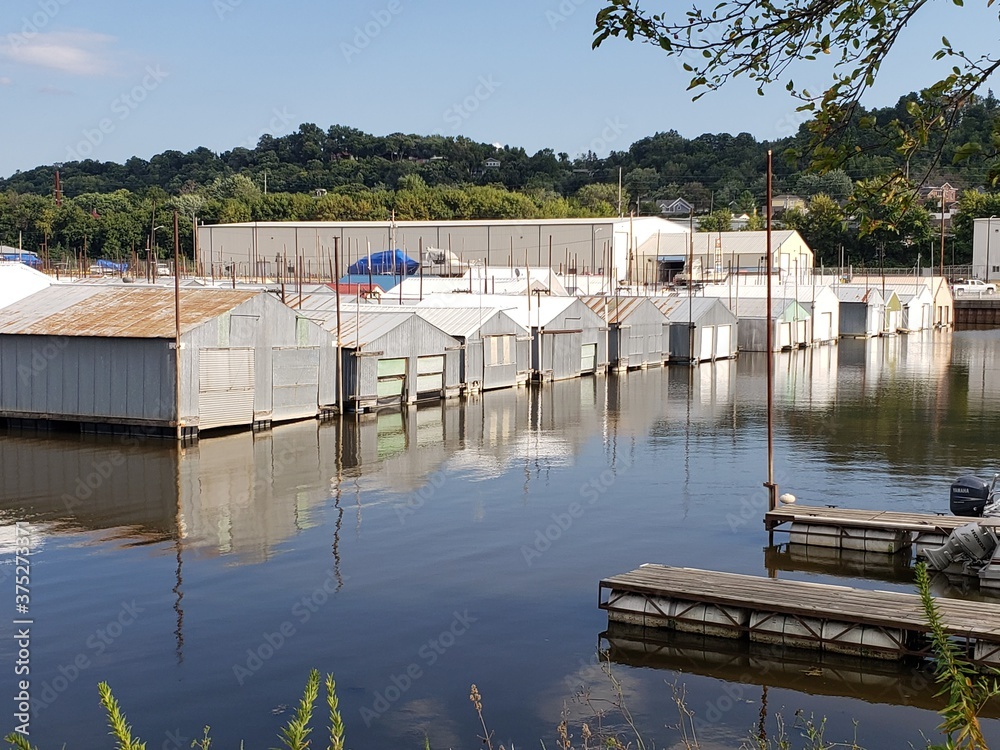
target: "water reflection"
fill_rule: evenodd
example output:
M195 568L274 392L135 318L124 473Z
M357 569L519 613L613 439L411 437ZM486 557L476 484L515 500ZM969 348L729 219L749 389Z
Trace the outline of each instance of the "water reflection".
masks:
M464 400L208 438L190 447L107 438L0 433L0 544L16 519L40 525L41 561L49 565L46 610L53 635L38 652L38 672L50 680L123 598L137 597L150 613L134 643L119 641L110 659L88 676L123 685L156 729L171 729L193 714L218 727L218 745L234 746L247 736L274 736L276 701L293 701L312 665L336 671L354 748L420 744L426 726L436 746L470 746L478 730L467 700L469 682L490 686L490 711L520 745L550 738L571 683L602 681L593 661L595 634L605 626L594 603L597 580L647 561L901 589L913 586L909 562L781 548L767 549L757 498L764 473L765 358L750 353L735 361L640 371L481 394ZM930 334L837 345L776 355L777 463L782 485L806 501L930 511L947 508L947 487L954 475L993 468L1000 429L997 333ZM674 671L700 701L718 695L718 683L763 667L759 654L716 652L707 642L648 648L616 636L610 645L616 661ZM824 696L816 711L856 716L864 705L831 703L835 699L890 702L893 669L858 675L849 665L821 663L822 676L803 674L810 667L783 655L767 672L800 696ZM422 646L466 606L480 622L371 729L358 721L359 711L415 660ZM325 580L330 570L336 594L282 651L234 699L232 665L289 616L291 605ZM107 732L82 681L59 704L41 744L58 744L63 728L98 742ZM662 676L631 669L624 683L637 718L660 728L665 704ZM744 736L749 705L719 723L733 746ZM884 731L912 730L913 716L893 714ZM948 596L977 596L947 579L935 591ZM582 490L598 481L602 489L591 504ZM902 703L933 707L931 699L906 696ZM937 718L920 714L916 723L933 731ZM534 543L540 554L527 561L522 549ZM566 516L573 503L585 504L583 514Z
M935 678L928 668L914 664L889 662L703 636L687 633L663 633L654 637L638 628L614 624L599 637L608 657L615 664L711 677L736 685L745 698L751 698L750 686L757 686L756 698L760 698L760 688L781 688L806 695L835 696L858 699L867 703L912 706L936 711L943 707L944 700L934 694ZM989 718L1000 717L1000 701L988 703L982 715Z

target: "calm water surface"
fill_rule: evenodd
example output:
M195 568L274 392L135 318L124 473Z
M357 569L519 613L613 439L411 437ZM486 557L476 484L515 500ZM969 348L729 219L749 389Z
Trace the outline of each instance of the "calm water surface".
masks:
M39 705L30 740L44 748L110 747L95 684L107 679L149 748L186 748L208 723L218 747L271 748L312 667L335 674L352 749L422 747L425 733L434 748L478 748L479 721L468 699L470 683L477 683L495 740L524 747L555 744L555 727L565 710L575 729L594 712L578 696L586 685L594 706L613 695L596 655L605 649L641 732L661 748L678 743L671 685L685 690L704 747L735 747L757 725L763 701L772 733L775 712L828 716L827 739L851 739L856 718L860 743L872 748L919 745L938 723L933 685L920 669L745 648L694 638L649 644L610 632L597 603L597 580L651 562L887 589L913 590L910 564L877 556L848 558L773 547L763 529L766 430L764 358L744 355L738 362L592 378L341 422L288 425L267 433L218 436L186 448L116 439L0 433L0 515L5 577L0 609L13 619L12 523L28 519L36 530L32 575L32 693ZM792 353L777 357L776 473L780 486L805 502L928 512L946 510L951 479L969 471L986 477L1000 466L1000 331L927 334ZM14 695L14 645L0 641L0 688ZM937 581L939 595L978 597L959 582ZM986 733L1000 743L1000 722L990 719ZM12 728L13 701L7 702L2 728Z

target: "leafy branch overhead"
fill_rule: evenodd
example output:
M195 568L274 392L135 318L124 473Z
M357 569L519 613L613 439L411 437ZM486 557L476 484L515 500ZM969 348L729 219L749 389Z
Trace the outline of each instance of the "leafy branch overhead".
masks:
M1000 57L989 53L971 54L956 48L944 36L929 57L954 63L946 75L923 88L919 99L908 102L907 121L876 122L874 118L861 116L861 99L876 81L883 64L916 14L927 5L929 0L725 0L715 3L699 3L685 11L681 5L663 3L664 12L648 12L635 0L613 0L597 13L593 47L597 48L612 36L655 44L669 55L683 59L683 68L691 74L689 87L696 99L742 75L753 81L761 95L769 85L780 83L802 103L798 110L811 113L807 153L814 168L825 171L866 150L891 146L907 159L930 146L939 157L944 139L960 120L962 109L1000 66ZM821 60L833 64L827 89L813 92L795 84L791 74L802 69L796 63ZM858 126L880 136L861 143L849 126L856 117ZM970 143L959 148L954 156L959 160L981 152L980 144ZM963 0L951 0L952 6L963 6ZM994 184L1000 174L996 170L990 175ZM804 155L793 150L789 157Z

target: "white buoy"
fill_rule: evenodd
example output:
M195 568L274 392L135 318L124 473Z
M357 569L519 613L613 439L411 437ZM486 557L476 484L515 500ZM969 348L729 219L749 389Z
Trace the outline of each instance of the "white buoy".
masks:
M784 504L793 504L796 502L796 498L793 494L789 493L783 493L779 498L780 502Z

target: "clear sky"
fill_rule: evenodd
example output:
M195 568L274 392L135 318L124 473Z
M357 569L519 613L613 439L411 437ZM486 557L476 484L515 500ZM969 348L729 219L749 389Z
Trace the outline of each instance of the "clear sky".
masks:
M801 120L781 86L761 98L744 82L691 103L681 65L650 46L613 39L596 51L591 49L593 22L600 0L372 0L282 3L271 0L4 0L0 56L1 137L0 174L84 157L116 161L205 146L216 152L255 144L260 134L285 135L303 122L346 125L373 133L461 134L479 141L523 146L529 153L548 147L574 156L591 149L603 156L655 132L675 129L689 138L705 132L749 132L763 140L790 135ZM866 103L884 106L931 80L930 56L944 33L955 43L988 50L996 47L999 23L981 0L959 9L949 0L935 0L924 9ZM821 70L796 70L797 83L824 84Z

